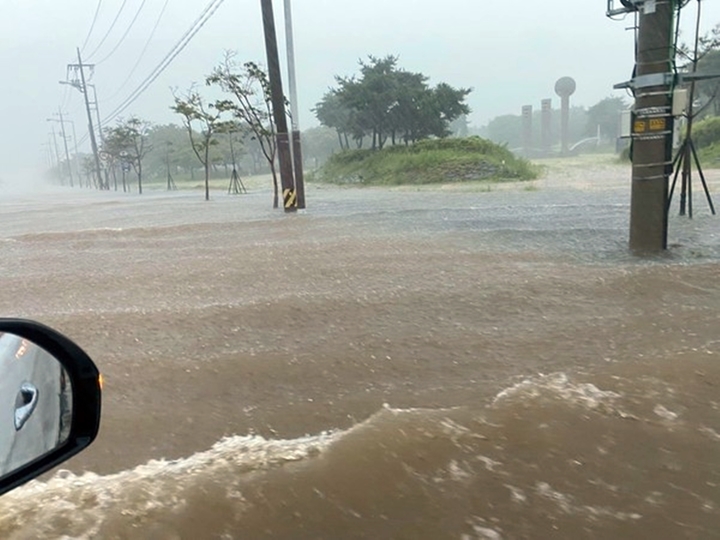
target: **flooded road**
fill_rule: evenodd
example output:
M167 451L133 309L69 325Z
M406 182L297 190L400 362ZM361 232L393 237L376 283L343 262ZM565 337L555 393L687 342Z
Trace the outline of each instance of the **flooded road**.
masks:
M533 185L408 190L310 188L308 213L287 217L269 209L267 192L203 202L198 193L133 196L66 191L0 200L3 228L0 234L0 313L35 318L63 330L85 348L105 375L104 417L98 442L59 471L0 499L1 538L215 539L270 538L315 539L720 538L720 333L720 222L696 199L696 220L671 217L671 252L652 260L637 260L627 253L629 182L625 167L556 166ZM720 177L714 173L710 185L717 194Z

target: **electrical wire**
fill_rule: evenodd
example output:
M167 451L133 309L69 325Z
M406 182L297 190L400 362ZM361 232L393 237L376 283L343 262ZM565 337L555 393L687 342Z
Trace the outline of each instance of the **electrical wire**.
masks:
M217 11L225 0L211 0L199 16L171 50L155 68L118 107L105 117L104 124L106 125L111 121L116 118L138 99L150 86L172 63L177 56L181 53L194 37L204 26ZM81 141L83 143L89 138L89 134L86 134Z
M123 12L125 7L127 3L127 0L123 0L123 1L112 23L104 36L100 42L92 52L88 55L86 55L86 59L91 59L95 55L105 42L114 28Z
M123 43L134 26L145 5L148 0L142 0L142 1L137 11L130 24L113 49L104 57L102 59L95 62L96 65L100 65L111 57L118 49Z
M143 82L132 92L128 98L111 113L106 117L106 122L115 118L120 114L143 94L152 83L169 67L172 62L185 48L199 31L208 21L222 4L225 0L211 0L198 19L194 22L192 26L183 36L173 49L166 56Z
M96 8L94 16L89 30L81 48L83 52L88 43L96 24L103 0L98 0L97 8Z
M107 99L110 100L114 99L125 87L131 79L144 57L154 37L168 5L170 0L165 0L163 7L147 40L135 64L122 84L117 89L115 93Z

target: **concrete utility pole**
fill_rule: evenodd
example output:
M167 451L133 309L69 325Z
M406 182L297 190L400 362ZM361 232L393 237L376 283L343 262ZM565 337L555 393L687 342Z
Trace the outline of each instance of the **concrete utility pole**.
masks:
M541 103L541 144L543 155L547 156L550 155L552 146L552 99L543 99Z
M75 123L71 120L65 120L65 122L70 123L72 128L72 132L74 152L74 162L76 166L75 172L77 173L79 187L82 187L82 179L78 161L79 157L78 146L78 142L76 134Z
M99 104L96 87L94 84L88 84L88 87L92 89L94 102L90 102L91 111L94 105L96 116L96 127L98 135L100 139L100 143L104 145L104 139L103 130L99 108Z
M293 174L293 167L285 108L285 97L283 92L272 0L261 0L268 67L268 75L271 88L271 93L274 121L276 128L277 143L284 205L285 212L295 212L297 208L297 194Z
M53 125L51 125L52 140L58 171L58 175L60 179L61 185L64 185L64 177L62 169L62 163L58 147L56 133Z
M525 157L530 158L532 153L533 141L533 105L522 106L522 115L523 145Z
M672 111L674 76L673 70L674 48L674 27L676 0L648 0L639 6L639 22L635 77L632 83L636 98L633 123L633 157L630 229L630 249L637 253L661 252L667 248L668 215L667 205L669 186L669 177L672 173L673 131L674 122Z
M50 157L51 168L54 169L56 168L57 164L56 154L53 151L53 136L50 132L48 135L48 142L46 143L48 148L48 152Z
M83 64L79 47L77 48L78 64L72 64L68 65L68 70L77 70L80 76L80 80L78 84L73 84L83 93L84 97L88 121L90 142L94 157L95 173L97 177L98 185L101 189L108 189L110 186L105 186L103 181L97 142L94 129L88 92L88 86L85 75L84 68L89 67L91 68L95 66L88 64Z
M58 112L64 146L68 169L70 183L70 187L74 187L72 165L68 148L67 139L67 135L65 129L65 123L61 108Z
M305 199L304 176L300 126L299 125L299 110L296 79L294 44L294 36L292 16L291 0L285 0L284 4L285 12L286 37L290 99L292 134L292 152L294 167L295 179L295 183L297 191L298 209L306 209Z

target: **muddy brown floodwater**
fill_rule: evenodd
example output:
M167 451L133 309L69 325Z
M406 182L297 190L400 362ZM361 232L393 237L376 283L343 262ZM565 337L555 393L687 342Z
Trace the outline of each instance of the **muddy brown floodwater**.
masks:
M207 204L195 193L138 196L64 191L15 197L0 203L4 226L0 243L0 314L38 319L70 335L94 358L106 378L101 433L95 445L54 473L0 499L0 535L4 538L232 539L237 538L458 538L720 538L720 281L720 226L697 200L695 221L672 217L670 254L642 261L627 254L628 169L579 163L551 167L547 177L528 187L403 190L310 188L308 212L290 217L267 209L267 192L232 198L219 193Z

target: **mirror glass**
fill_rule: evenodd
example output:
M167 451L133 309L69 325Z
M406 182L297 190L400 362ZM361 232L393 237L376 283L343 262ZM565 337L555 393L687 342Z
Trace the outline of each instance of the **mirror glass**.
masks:
M72 415L72 390L69 376L59 361L39 346L21 337L6 333L0 333L0 479L61 446L67 441L70 434Z

